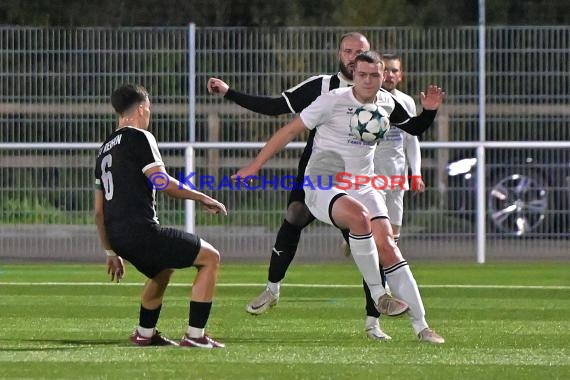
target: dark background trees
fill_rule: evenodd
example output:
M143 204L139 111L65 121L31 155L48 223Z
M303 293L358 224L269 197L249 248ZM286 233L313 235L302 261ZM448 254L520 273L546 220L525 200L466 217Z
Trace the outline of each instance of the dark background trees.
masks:
M9 25L54 26L178 26L192 22L200 26L384 26L409 25L428 26L475 25L478 19L478 0L472 0L304 0L98 0L3 0L0 4L0 24ZM570 2L566 0L487 0L487 23L491 25L570 25Z

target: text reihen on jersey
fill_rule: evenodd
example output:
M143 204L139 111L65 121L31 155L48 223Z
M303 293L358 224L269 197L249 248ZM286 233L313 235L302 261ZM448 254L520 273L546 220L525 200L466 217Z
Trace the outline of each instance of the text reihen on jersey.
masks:
M105 153L111 149L115 146L120 144L121 142L122 134L118 134L118 135L101 147L98 154L100 157L100 155Z

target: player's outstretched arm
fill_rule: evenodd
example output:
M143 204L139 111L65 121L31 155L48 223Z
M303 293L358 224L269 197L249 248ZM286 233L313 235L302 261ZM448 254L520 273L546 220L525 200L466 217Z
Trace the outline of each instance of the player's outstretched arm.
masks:
M191 189L190 187L185 184L181 184L178 180L172 177L168 174L163 166L156 166L146 170L144 174L148 177L149 185L153 185L155 189L163 191L168 195L174 198L192 200L197 202L210 213L227 215L227 211L225 205L213 198L199 191Z
M270 138L262 149L251 163L245 167L241 169L231 177L234 180L245 178L249 176L255 176L264 164L275 154L281 150L298 135L304 132L306 128L300 117L298 116L281 128Z
M441 88L430 84L425 92L420 93L423 110L418 116L411 117L400 103L395 98L395 107L393 111L390 115L390 120L391 124L396 126L408 133L412 135L417 136L426 131L432 124L435 118L438 109L441 105L443 101L444 93Z
M216 78L209 78L207 85L208 92L211 94L220 95L229 100L253 112L270 116L274 116L291 113L291 111L284 97L282 96L277 97L255 96L236 91L230 88L228 84L220 79Z

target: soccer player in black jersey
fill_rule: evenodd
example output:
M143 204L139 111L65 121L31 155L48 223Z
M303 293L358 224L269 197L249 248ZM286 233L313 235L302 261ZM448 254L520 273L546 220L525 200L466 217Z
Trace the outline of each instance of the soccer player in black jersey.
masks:
M123 259L127 260L148 278L142 292L138 326L129 339L131 343L140 346L159 345L175 345L204 348L219 348L225 346L209 337L204 332L210 313L220 260L219 253L212 245L195 235L174 229L161 227L156 212L156 190L160 189L171 197L197 201L210 213L227 215L226 209L223 204L205 194L180 185L178 181L167 174L155 138L148 130L150 119L150 103L147 91L141 85L122 85L112 93L111 102L119 117L117 128L104 142L98 153L95 170L95 219L100 239L107 256L107 271L113 280L119 281L125 274ZM177 343L161 335L156 328L165 292L174 269L190 267L195 266L198 271L191 290L188 327L181 341Z
M221 95L241 106L257 113L273 116L292 113L299 113L315 100L318 96L338 88L352 86L353 80L354 59L359 54L370 49L370 45L365 36L357 32L351 32L341 36L338 51L339 72L335 74L313 76L288 90L284 91L280 97L271 97L248 95L232 89L223 81L217 78L210 78L207 83L208 91L214 94ZM278 303L280 291L280 285L296 253L302 230L316 219L309 211L304 203L305 195L303 189L299 186L302 182L306 166L312 151L313 142L315 131L309 133L307 143L299 161L296 184L295 188L290 192L286 215L277 235L271 256L266 289L246 306L246 310L252 314L261 314ZM389 340L390 336L383 332L377 323L365 326L367 337L378 340ZM372 307L367 307L367 317L379 318L380 314ZM374 301L369 297L369 292L365 288L365 293L367 297L367 305L374 305ZM345 232L345 240L349 237Z

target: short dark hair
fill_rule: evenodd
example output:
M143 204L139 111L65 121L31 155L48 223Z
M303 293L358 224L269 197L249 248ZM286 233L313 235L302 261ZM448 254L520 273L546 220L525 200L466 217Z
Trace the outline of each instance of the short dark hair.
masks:
M111 103L115 111L120 115L122 115L133 106L146 100L149 96L148 92L143 86L135 84L124 84L113 91L111 98Z
M383 65L382 57L378 52L374 51L370 51L364 52L357 55L354 60L355 64L360 61L370 63L379 64L377 63L382 63Z
M402 59L400 54L396 53L383 53L382 56L383 59L388 60L397 60L401 61Z

